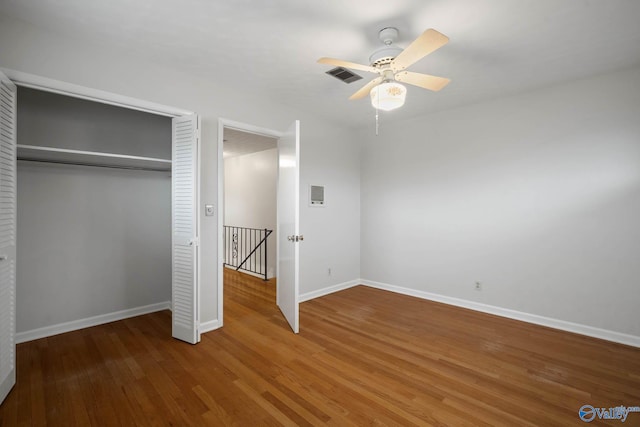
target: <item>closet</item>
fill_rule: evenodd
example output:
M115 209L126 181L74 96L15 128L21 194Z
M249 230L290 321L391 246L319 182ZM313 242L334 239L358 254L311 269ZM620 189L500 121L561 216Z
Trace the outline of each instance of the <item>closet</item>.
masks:
M26 341L171 307L173 337L194 344L200 341L198 316L199 230L200 121L197 115L171 107L99 91L10 70L0 73L0 404L16 382L16 342Z
M17 101L17 279L16 330L18 342L106 321L124 313L140 313L170 308L172 278L171 169L172 163L172 118L22 87L18 87Z

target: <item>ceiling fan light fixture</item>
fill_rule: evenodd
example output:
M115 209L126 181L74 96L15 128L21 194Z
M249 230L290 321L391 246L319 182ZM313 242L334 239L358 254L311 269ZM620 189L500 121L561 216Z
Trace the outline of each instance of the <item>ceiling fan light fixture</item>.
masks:
M376 86L370 91L371 103L374 108L386 111L390 111L398 108L404 105L406 96L406 88L402 85L394 81L392 82L386 82Z

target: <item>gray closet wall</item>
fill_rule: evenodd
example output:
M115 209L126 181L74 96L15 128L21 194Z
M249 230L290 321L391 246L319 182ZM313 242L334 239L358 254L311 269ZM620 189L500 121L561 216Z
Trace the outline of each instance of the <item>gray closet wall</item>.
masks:
M169 172L156 172L18 161L17 282L17 328L17 333L167 301L171 298L171 181ZM171 122L169 118L24 88L18 88L18 144L104 152L171 159Z

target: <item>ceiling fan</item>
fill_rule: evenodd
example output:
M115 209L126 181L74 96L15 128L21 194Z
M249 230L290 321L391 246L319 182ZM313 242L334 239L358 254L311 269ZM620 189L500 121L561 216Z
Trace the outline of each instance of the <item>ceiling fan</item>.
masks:
M449 83L450 79L404 70L419 60L443 46L449 41L448 37L433 29L426 30L404 50L392 44L398 39L398 29L393 27L386 27L379 32L379 37L384 46L376 50L369 58L370 65L364 65L327 57L319 58L318 63L327 64L345 68L379 74L379 77L375 78L351 96L350 100L361 99L370 93L372 105L377 109L388 111L403 106L406 95L406 88L400 83L404 83L435 91L439 91Z

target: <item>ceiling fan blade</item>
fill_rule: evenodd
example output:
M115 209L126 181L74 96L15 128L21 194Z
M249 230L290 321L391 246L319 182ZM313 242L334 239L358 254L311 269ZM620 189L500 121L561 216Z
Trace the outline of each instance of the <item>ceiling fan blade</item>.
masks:
M399 54L390 64L392 69L396 72L403 70L434 51L443 46L449 41L448 37L433 29L428 29Z
M383 81L383 77L379 77L372 80L366 85L353 94L349 99L349 100L353 100L360 99L366 96L370 93L371 89L379 84Z
M378 70L376 68L366 65L359 64L341 60L332 58L322 57L317 62L319 63L332 65L351 69L369 72L374 73L378 73Z
M401 71L394 76L396 81L413 85L426 89L434 91L438 91L445 87L450 81L451 79L424 74L405 71Z

